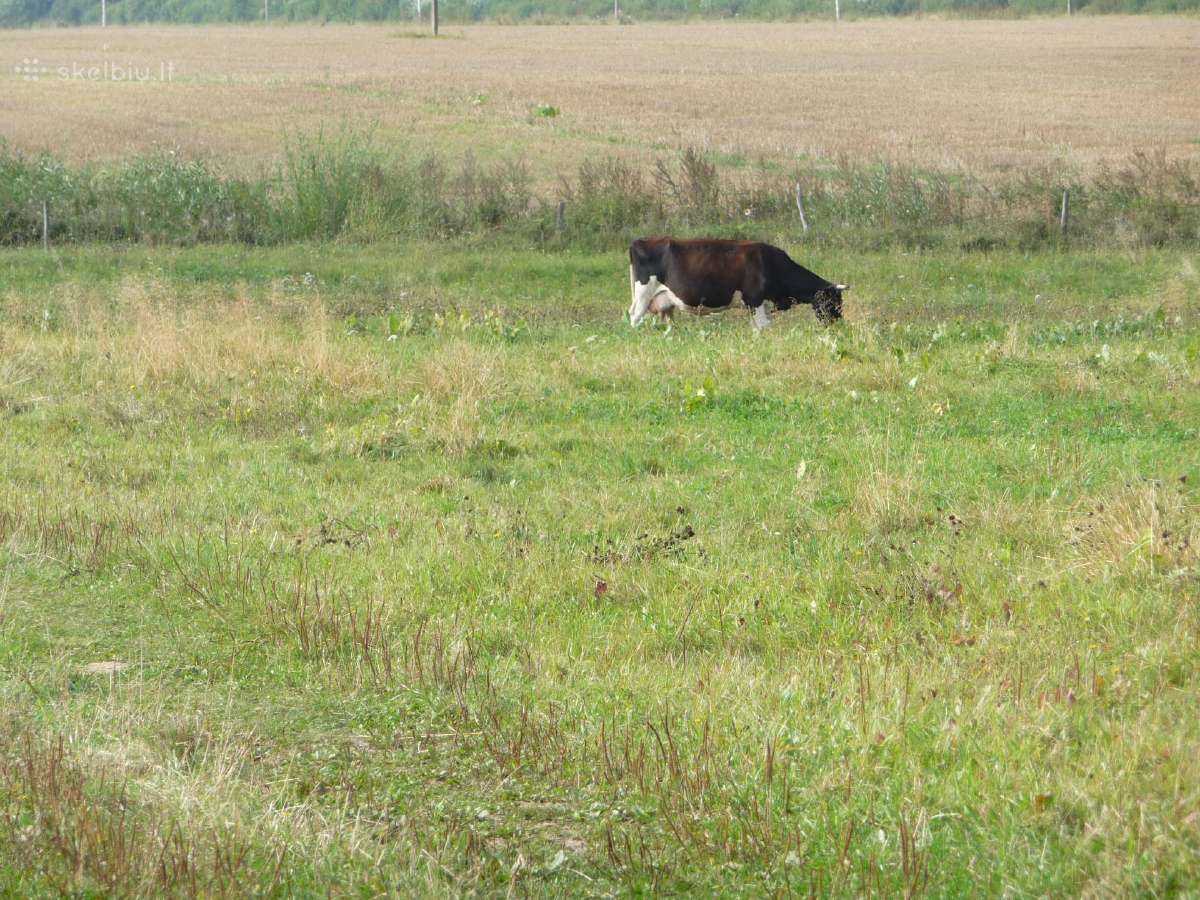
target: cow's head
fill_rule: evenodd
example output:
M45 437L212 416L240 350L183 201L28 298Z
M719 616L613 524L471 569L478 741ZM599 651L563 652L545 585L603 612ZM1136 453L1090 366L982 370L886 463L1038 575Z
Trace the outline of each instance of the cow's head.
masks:
M820 322L827 325L842 318L843 292L848 289L848 285L842 284L831 284L815 294L812 303L815 314Z

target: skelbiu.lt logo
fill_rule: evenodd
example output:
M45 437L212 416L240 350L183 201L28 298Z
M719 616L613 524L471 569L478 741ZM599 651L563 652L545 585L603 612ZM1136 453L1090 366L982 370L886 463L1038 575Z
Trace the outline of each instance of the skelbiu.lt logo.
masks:
M43 76L47 75L49 71L48 67L41 64L37 58L24 58L20 64L14 67L16 73L20 75L24 81L36 81Z
M174 61L165 61L155 65L142 65L116 60L106 60L98 64L74 63L52 67L44 64L37 58L24 58L13 70L25 81L37 81L44 78L54 78L66 81L145 82L157 81L166 82L174 81L175 67ZM109 49L107 44L103 49Z

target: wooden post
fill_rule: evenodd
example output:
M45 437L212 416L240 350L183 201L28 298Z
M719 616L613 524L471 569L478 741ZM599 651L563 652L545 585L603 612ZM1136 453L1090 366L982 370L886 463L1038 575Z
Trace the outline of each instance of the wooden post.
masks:
M1065 238L1068 232L1070 212L1069 195L1069 190L1064 190L1062 197L1060 215L1060 233Z
M798 211L803 232L808 232L809 228L803 206L800 185L797 183L795 194L795 200Z
M561 199L557 207L556 220L556 233L560 235L565 231L566 223L565 213L566 207L566 201Z
M432 0L431 5L431 11L432 33L434 36L438 36L439 26L439 11L438 0Z
M48 209L48 201L44 200L42 206L42 237L43 249L49 251L49 232Z
M1072 15L1072 0L1067 0L1067 14L1068 16Z
M264 22L269 25L269 0L264 0Z
M840 0L835 0L835 20L840 22Z
M613 5L614 13L614 19L619 20L619 0L614 0L614 7Z

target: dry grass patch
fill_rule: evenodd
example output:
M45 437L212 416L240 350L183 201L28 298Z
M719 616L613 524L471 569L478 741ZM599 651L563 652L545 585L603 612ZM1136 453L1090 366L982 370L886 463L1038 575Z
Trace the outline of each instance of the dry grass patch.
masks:
M780 329L758 337L747 334L745 343L721 351L710 364L719 384L731 380L744 380L781 389L791 394L800 386L819 386L836 385L841 389L846 376L845 366L840 364L839 349L848 336L845 330L822 332L815 335L804 335Z
M17 329L0 326L0 409L5 408L10 401L6 397L15 394L16 390L33 378L33 355L21 331Z
M868 437L865 442L860 473L856 479L851 505L852 513L866 529L886 534L915 528L920 522L923 501L921 462L914 452L903 454L896 451L890 446L890 434L880 438Z
M0 547L22 548L22 552L53 561L67 568L98 571L128 552L130 546L142 540L147 533L167 526L167 518L160 514L130 507L127 503L119 507L73 506L67 501L57 501L44 495L34 500L16 493L0 494Z
M456 339L434 353L422 366L419 377L425 399L430 402L424 414L424 432L436 443L455 453L461 453L476 445L483 433L483 421L490 407L507 389L506 376L499 357L495 353Z
M62 737L48 739L10 733L13 741L0 752L0 847L28 871L36 871L50 887L64 894L100 892L124 896L224 896L260 880L250 846L231 829L209 829L136 800L121 774L111 773L107 760L95 765L68 746Z
M1066 363L1057 368L1049 380L1051 390L1057 394L1068 394L1079 395L1093 393L1101 387L1101 382L1095 371L1080 363Z
M116 370L112 376L136 385L172 379L204 387L230 379L248 382L272 372L321 380L340 390L355 394L380 389L385 381L382 360L373 354L339 352L336 325L319 297L288 315L245 299L216 304L170 296L141 279L128 279L121 285L116 305L87 314L79 336L85 344L93 339L105 366Z
M1161 575L1194 569L1200 559L1200 515L1181 485L1140 480L1122 490L1077 511L1070 521L1069 543L1073 551L1075 566L1088 574L1107 577L1120 573L1145 576Z

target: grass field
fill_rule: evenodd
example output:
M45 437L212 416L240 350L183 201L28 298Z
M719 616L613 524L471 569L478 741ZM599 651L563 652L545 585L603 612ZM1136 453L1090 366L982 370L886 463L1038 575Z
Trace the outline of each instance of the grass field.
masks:
M0 31L3 136L24 148L77 159L112 160L164 145L235 168L254 169L279 160L285 130L309 134L321 124L376 122L383 140L437 151L470 149L481 158L528 159L536 179L552 182L582 159L618 153L639 161L695 145L727 165L845 157L952 171L1093 170L1105 161L1123 161L1135 150L1163 148L1174 158L1200 158L1200 66L1200 20L1135 16L1010 21L914 20L735 24L729 23L578 27L451 27L443 40L418 39L394 27L138 27ZM146 83L105 80L114 65L146 75ZM48 71L29 82L14 69L30 59Z
M1158 896L1192 892L1200 882L1198 675L1200 335L1195 257L1187 253L991 255L826 254L805 261L855 285L846 323L826 331L805 310L784 315L758 339L743 316L681 322L670 336L621 326L628 285L620 256L428 247L293 246L271 250L80 249L57 257L21 250L0 257L0 833L0 882L6 893L231 894L855 893Z

